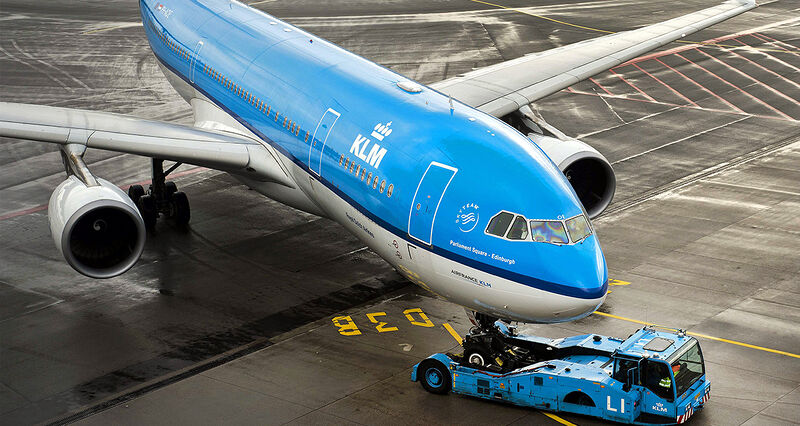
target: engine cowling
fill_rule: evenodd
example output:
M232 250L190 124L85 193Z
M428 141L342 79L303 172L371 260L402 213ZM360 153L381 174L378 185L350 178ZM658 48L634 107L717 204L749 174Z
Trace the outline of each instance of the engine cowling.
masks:
M614 171L607 159L596 150L587 144L576 139L561 139L530 132L528 137L541 148L565 175L578 196L590 218L594 218L600 215L612 201L616 187L616 180Z
M55 244L69 265L82 274L92 278L110 278L124 273L134 265L143 251L146 235L144 222L137 208L129 197L122 190L106 180L97 179L99 186L87 186L75 176L71 176L58 186L51 196L48 213L51 231Z

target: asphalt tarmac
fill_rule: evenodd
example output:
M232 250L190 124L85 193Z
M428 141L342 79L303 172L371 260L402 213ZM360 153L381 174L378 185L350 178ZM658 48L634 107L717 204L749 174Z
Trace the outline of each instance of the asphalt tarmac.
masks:
M54 146L0 138L0 417L5 425L79 421L92 424L263 423L399 424L444 423L596 424L594 419L572 416L547 417L539 412L457 396L433 397L408 380L410 367L433 352L458 349L445 323L463 335L468 329L463 310L415 288L333 222L305 214L261 197L220 172L183 166L174 179L192 202L192 223L187 231L160 224L136 267L121 277L97 282L79 275L63 262L49 235L45 203L65 174ZM800 120L800 3L779 0L687 38L692 41L715 40L715 46L677 43L542 100L535 106L551 124L599 149L614 165L619 184L613 205L595 224L615 283L602 311L581 321L555 326L527 326L524 330L551 337L590 332L625 337L644 322L680 327L699 334L713 386L710 404L691 419L692 424L792 424L800 411ZM479 67L569 43L662 20L708 6L715 2L579 1L312 1L254 2L254 6L427 84ZM189 123L191 111L164 80L144 39L135 1L64 1L41 3L5 0L0 5L0 100L128 113L147 118ZM149 179L149 159L91 150L86 159L94 173L123 187ZM362 334L342 336L331 319L349 315ZM382 312L397 330L380 334L365 314ZM415 325L403 312L418 307L434 327Z

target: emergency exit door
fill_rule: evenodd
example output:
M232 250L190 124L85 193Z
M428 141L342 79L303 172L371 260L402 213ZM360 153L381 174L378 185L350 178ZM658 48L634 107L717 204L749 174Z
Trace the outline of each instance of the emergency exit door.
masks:
M456 168L435 162L431 162L419 183L411 206L409 220L408 235L426 244L431 244L433 228L440 203L447 188L458 170Z
M193 84L195 82L195 78L196 68L202 64L199 60L200 53L205 41L200 40L197 44L192 56L190 67L190 80Z

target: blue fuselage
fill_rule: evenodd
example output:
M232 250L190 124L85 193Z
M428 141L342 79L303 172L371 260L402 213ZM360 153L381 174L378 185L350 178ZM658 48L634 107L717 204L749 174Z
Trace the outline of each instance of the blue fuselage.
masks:
M140 3L145 31L159 64L279 153L302 192L328 216L345 225L414 282L473 309L523 321L556 322L585 316L603 302L607 289L607 267L595 234L563 245L536 241L527 227L526 239L511 239L486 232L489 221L503 211L531 220L562 220L584 214L574 191L558 168L533 142L503 122L286 23L237 2L214 0L144 0ZM528 311L516 294L531 290L524 304L549 303L547 296L559 297L558 308ZM326 196L311 189L315 184L327 190Z

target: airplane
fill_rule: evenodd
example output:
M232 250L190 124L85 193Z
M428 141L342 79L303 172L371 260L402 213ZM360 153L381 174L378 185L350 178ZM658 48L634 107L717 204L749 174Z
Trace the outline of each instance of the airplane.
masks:
M0 136L59 144L68 178L50 196L48 215L54 243L72 269L94 279L110 278L128 271L142 255L145 238L161 216L186 225L191 217L188 197L166 178L178 165L186 163L225 171L260 194L295 208L336 221L414 283L485 318L534 323L555 323L579 319L593 313L605 300L608 286L607 264L591 220L601 214L613 199L616 181L611 165L598 151L552 127L529 104L647 52L756 7L755 0L733 0L657 24L576 43L503 62L425 86L243 3L230 0L139 0L143 28L157 62L172 87L192 106L193 127L102 112L0 102ZM126 193L112 183L93 175L82 158L88 147L152 157L152 185L147 189L134 184ZM165 170L164 161L176 162Z

